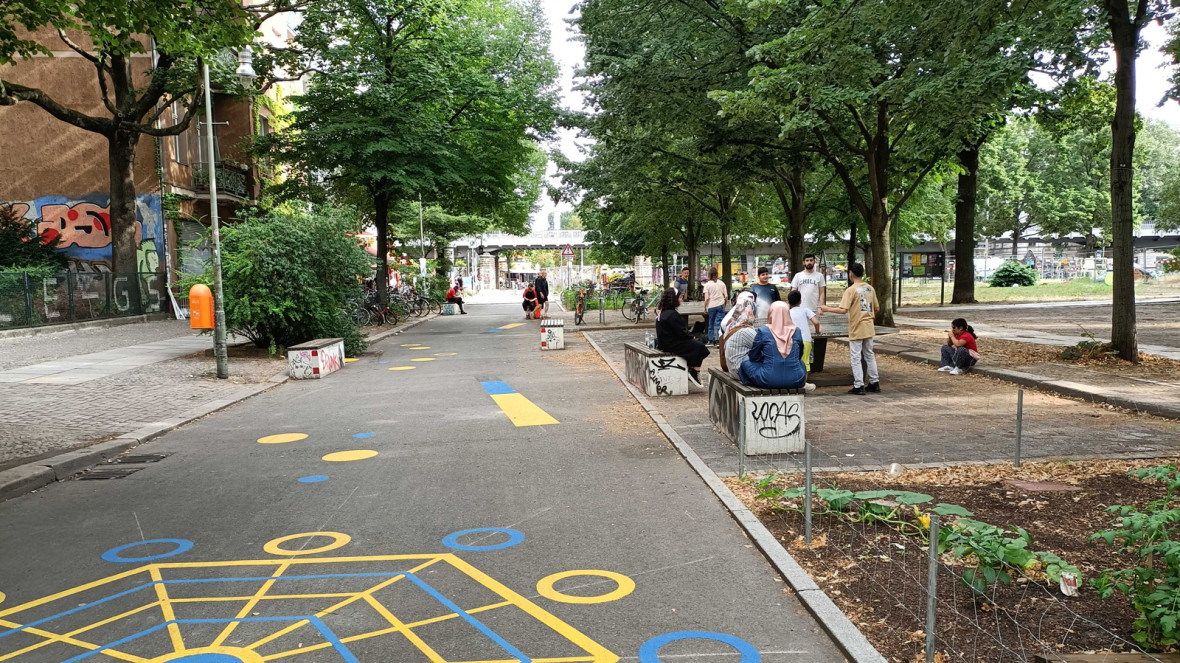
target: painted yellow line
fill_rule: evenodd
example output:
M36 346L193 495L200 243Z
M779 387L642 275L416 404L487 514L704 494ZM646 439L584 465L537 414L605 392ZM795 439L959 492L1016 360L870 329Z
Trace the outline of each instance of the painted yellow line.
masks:
M396 627L402 630L404 636L413 644L433 663L446 663L446 659L441 656L416 634L412 631L407 629L405 624L394 615L382 604L370 595L366 595L365 600L375 610L390 622L391 626Z
M45 638L47 640L0 657L0 661L12 659L27 652L49 644L62 643L93 651L99 649L100 645L95 644L73 638L70 634L62 635L33 627L24 628L23 632ZM147 659L110 649L106 649L99 653L121 660L136 663L146 663ZM7 628L21 628L20 624L5 620L0 620L0 626ZM97 627L102 623L90 625L81 631ZM152 604L132 612L137 612L157 604ZM125 616L120 614L116 619Z
M618 656L559 619L453 554L448 554L448 563L465 573L483 586L501 596L534 618L546 625L589 654L593 663L618 663Z
M129 570L113 576L109 576L80 586L69 589L32 601L0 611L0 617L19 612L51 602L64 597L98 587L104 584L126 578L139 573L145 573L150 569L149 565Z
M431 357L428 357L424 358L416 358L409 360L412 362L428 362L435 361L435 358Z
M512 393L510 394L494 394L490 396L493 400L508 417L515 426L520 427L558 424L559 422L520 393Z
M272 575L271 579L266 581L237 614L237 618L243 618L249 615L253 609L274 583L276 579L284 573L290 565L285 563L278 567ZM224 641L236 628L240 622L234 621L228 624L209 646L214 647L220 646Z
M394 371L404 371L413 370L417 368L416 366L400 366L396 367L392 367L387 370Z
M152 566L149 570L150 576L155 583L154 586L157 597L160 602L161 612L165 621L169 622L173 622L176 618L169 600L166 587L161 580L163 580L158 568ZM186 648L183 641L178 624L170 623L168 629L175 652L176 651L184 651Z
M317 598L342 598L354 596L356 592L335 592L333 593L299 594L270 594L258 597L252 596L234 596L200 597L170 598L172 604L215 602L245 602L257 598L263 601Z
M516 328L524 325L526 323L512 323L501 327L498 329L504 330L508 330Z
M406 625L406 628L411 629L459 617L457 612L448 614L411 623ZM497 608L513 605L511 602L505 601L499 602L483 606L466 611L467 614L474 614Z
M352 358L346 357L345 360L346 363L350 363L355 362L359 360L359 358L351 357Z
M425 350L432 349L428 346L414 346L409 348L411 350Z
M394 561L401 560L427 560L431 562L439 561L448 557L450 553L437 553L435 554L418 554L328 557L324 558L280 560L276 559L242 560L234 560L199 562L163 562L152 564L157 568L163 569L176 568L201 568L247 566L275 566L288 563L292 565L309 564ZM96 586L110 580L122 579L126 574L103 579L90 585ZM93 588L90 586L84 586L78 590ZM75 592L70 590L62 595ZM36 603L39 605L45 601L41 600Z

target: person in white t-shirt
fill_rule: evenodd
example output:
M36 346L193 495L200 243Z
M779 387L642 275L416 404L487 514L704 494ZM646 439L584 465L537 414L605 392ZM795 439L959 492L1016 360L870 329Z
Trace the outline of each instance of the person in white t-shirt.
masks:
M803 354L802 358L806 371L810 373L810 360L813 343L812 329L809 325L814 326L814 334L822 334L822 327L815 312L801 304L802 297L800 292L794 290L787 295L787 302L790 307L790 313L792 321L801 332L803 344Z
M804 270L796 273L793 277L791 283L792 290L800 292L802 299L802 306L814 312L820 311L820 306L826 303L826 280L823 274L815 270L816 260L815 254L805 254L803 261Z

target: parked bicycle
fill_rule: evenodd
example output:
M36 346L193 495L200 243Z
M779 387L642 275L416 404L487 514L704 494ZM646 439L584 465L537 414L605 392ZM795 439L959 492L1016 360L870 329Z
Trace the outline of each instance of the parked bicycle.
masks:
M637 323L642 320L649 310L654 309L661 293L661 289L653 289L653 290L643 289L624 307L622 312L624 317L629 321ZM654 295L648 296L654 291Z

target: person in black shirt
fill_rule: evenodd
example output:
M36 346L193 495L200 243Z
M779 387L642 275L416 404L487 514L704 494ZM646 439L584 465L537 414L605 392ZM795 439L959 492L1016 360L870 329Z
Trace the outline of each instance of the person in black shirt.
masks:
M538 278L536 279L534 288L537 296L537 306L541 308L544 315L548 315L549 294L549 290L546 276L547 272L543 269L539 273Z
M684 267L681 272L680 276L675 279L674 284L679 296L680 301L683 302L687 300L688 295L688 291L690 271L688 267Z
M756 299L757 310L760 312L768 312L773 303L781 300L780 294L777 287L769 283L769 269L766 267L759 267L757 271L757 283L750 286L749 289L754 295Z
M702 386L699 374L700 367L710 351L704 344L694 339L687 330L687 320L677 311L680 301L676 289L666 289L663 294L660 301L656 324L657 342L660 350L674 354L684 358L688 365L689 380L697 386Z

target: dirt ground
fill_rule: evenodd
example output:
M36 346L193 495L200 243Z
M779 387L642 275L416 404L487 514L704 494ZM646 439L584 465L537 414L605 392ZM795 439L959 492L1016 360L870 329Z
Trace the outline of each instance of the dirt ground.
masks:
M897 313L907 317L950 320L956 317L964 317L969 323L1028 329L1049 333L1068 335L1080 335L1087 332L1100 339L1109 337L1111 321L1111 308L1109 304L1097 306L1055 306L1051 302L1039 307L1006 307L998 304L995 308L958 310L951 305L937 310L911 311L904 308ZM1153 304L1139 304L1136 309L1137 335L1139 343L1180 347L1180 303L1157 303ZM1180 288L1175 294L1180 296Z
M1068 598L1036 572L979 598L958 579L969 566L944 553L939 573L936 647L945 660L987 661L1026 660L1041 652L1133 651L1131 632L1136 613L1120 593L1103 602L1086 582L1105 569L1133 564L1132 559L1088 538L1109 523L1108 505L1117 504L1141 506L1161 496L1164 488L1126 476L1129 469L1164 464L1167 460L1026 463L1020 471L1008 466L971 466L907 471L895 478L884 472L822 475L816 487L838 487L849 490L909 490L933 496L934 501L962 505L977 519L1001 527L1024 527L1032 537L1032 550L1050 552L1077 566L1081 574L1079 596ZM853 523L828 515L815 518L812 548L804 545L801 501L758 497L768 487L788 488L802 485L798 475L779 478L767 487L759 487L754 478L726 480L730 487L751 508L817 582L891 662L920 661L924 648L926 556L923 539L880 523ZM1011 479L1059 482L1077 490L1031 493L1005 483Z

